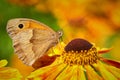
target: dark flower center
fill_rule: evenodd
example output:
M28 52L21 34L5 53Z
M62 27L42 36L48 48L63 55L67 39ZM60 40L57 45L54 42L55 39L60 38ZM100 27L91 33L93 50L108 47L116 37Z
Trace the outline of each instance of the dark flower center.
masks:
M66 45L64 49L66 50L63 52L61 57L64 63L71 65L90 65L96 63L97 63L97 62L99 59L98 53L96 47L89 42L83 39L77 38L79 39L75 39L70 42Z
M83 39L77 38L79 39L75 39L70 42L66 45L64 49L65 49L66 52L73 51L75 52L76 51L80 52L82 50L89 50L93 45L89 42Z

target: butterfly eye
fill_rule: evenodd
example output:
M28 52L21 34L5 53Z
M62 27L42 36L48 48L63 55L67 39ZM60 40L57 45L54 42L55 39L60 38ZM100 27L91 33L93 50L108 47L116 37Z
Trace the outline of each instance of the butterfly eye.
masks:
M18 26L21 30L24 26L23 24L19 24Z

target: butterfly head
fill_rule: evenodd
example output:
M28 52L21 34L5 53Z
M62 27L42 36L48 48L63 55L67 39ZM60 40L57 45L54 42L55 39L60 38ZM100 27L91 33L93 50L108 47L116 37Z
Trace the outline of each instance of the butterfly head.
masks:
M18 19L12 19L8 21L7 26L7 31L10 36L12 36L18 33L22 30L30 28L29 27L29 21L23 20L20 18L16 18Z
M58 38L60 39L61 38L63 34L63 30L58 30L60 31L57 31Z

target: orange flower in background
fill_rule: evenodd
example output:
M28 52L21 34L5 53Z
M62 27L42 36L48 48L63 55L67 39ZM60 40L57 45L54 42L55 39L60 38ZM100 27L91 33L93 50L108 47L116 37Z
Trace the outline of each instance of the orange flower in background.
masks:
M21 80L22 78L22 76L17 69L9 67L3 67L6 66L8 62L6 61L8 60L0 60L0 80Z
M120 34L120 1L118 0L98 0L100 1L92 0L71 0L67 1L61 0L48 0L45 2L49 5L47 5L48 8L53 14L57 18L59 26L63 29L64 33L64 38L62 39L66 42L67 42L75 38L79 38L80 37L90 41L93 42L97 43L97 45L101 47L107 45L105 45L110 36L111 36L117 33L118 34ZM116 52L117 52L119 47L116 47L113 52L108 55L113 56L115 60L117 55L117 60L119 59L120 61L120 58ZM114 43L110 42L108 43L112 43L112 46L115 46L117 42L115 41Z
M59 26L63 29L64 33L64 41L69 41L75 38L81 37L82 38L88 39L93 42L97 43L101 43L97 45L103 45L107 38L108 37L116 32L116 30L120 29L119 24L120 20L119 16L120 10L119 12L120 6L119 7L120 1L102 0L99 1L93 0L73 0L66 1L62 0L58 1L60 0L29 0L31 1L26 0L22 1L23 0L8 0L12 2L10 3L22 4L26 6L30 4L30 5L33 4L35 8L39 11L44 12L50 12L55 16L58 21ZM103 31L103 30L107 30L108 31ZM94 36L94 40L93 38Z
M94 77L94 80L119 80L120 78L120 62L118 62L104 58L100 55L109 51L109 49L102 50L98 50L95 45L94 45L87 41L83 39L79 39L79 38L71 41L65 46L63 51L60 51L60 57L57 57L55 61L52 64L42 68L40 68L36 70L29 75L26 80L69 80L79 80L92 80ZM58 53L58 50L57 51Z
M60 1L56 0L47 0L46 3L48 4L47 6L50 12L51 11L53 13L58 20L58 23L63 30L64 32L64 40L66 41L70 41L72 39L80 37L82 38L89 39L89 40L97 43L101 43L98 45L103 45L107 37L108 37L116 32L116 28L117 30L119 27L119 26L115 24L118 24L120 20L119 15L119 10L117 9L120 9L119 4L120 3L119 1L103 0L98 1L94 0L89 1L87 0L81 1L75 0L63 1L65 0ZM108 31L103 31L103 30L107 30ZM93 38L94 36L94 40ZM57 6L58 5L60 6Z
M11 66L10 67L18 69L19 71L23 76L23 78L21 79L23 79L30 74L30 73L39 68L50 65L52 63L54 63L52 62L56 59L57 55L58 54L53 54L53 50L51 48L48 52L48 56L47 54L37 59L34 63L34 64L31 65L33 66L28 66L23 63L18 57L17 55L14 55L11 62ZM58 46L57 48L59 48ZM55 51L56 51L56 50L55 49Z
M26 80L58 80L80 80L112 80L120 80L120 54L118 54L120 50L119 51L120 39L120 1L118 0L67 0L69 1L63 0L6 0L8 1L12 4L14 4L18 6L23 6L24 10L23 9L23 14L27 12L31 14L32 10L33 9L37 9L35 10L40 11L40 16L42 12L48 12L52 13L55 18L57 19L58 23L58 24L63 31L64 35L63 36L63 40L65 43L69 42L67 45L63 43L60 43L60 46L54 47L53 50L55 52L48 52L48 55L43 56L38 59L35 64L31 66L27 66L20 61L16 56L17 55L13 56L12 61L12 65L9 67L3 67L8 63L4 60L0 60L0 80L8 79L17 80L25 79L26 77ZM108 47L112 46L114 47L110 52L110 49L100 49L90 42L91 42L97 43L96 45L100 47L105 46L109 46ZM36 19L40 17L38 16L37 18L38 12L37 15L33 13L28 17L32 17L32 19L34 15ZM74 39L80 37L85 39ZM46 23L48 22L49 24L49 21L45 18ZM104 58L109 56L109 59ZM30 6L30 10L26 10L29 8ZM109 52L109 54L103 54L106 53ZM6 77L5 78L6 75L10 75ZM8 10L11 11L12 13L12 10ZM89 43L88 40L90 41ZM109 60L112 59L114 60Z
M11 62L11 66L10 67L18 69L22 76L23 76L22 80L23 79L33 71L34 71L34 68L31 66L27 66L24 64L23 63L18 57L17 55L14 55Z
M106 37L114 33L114 30L112 29L113 25L110 25L111 22L108 21L108 17L106 20L106 17L102 17L108 15L108 12L105 10L109 10L111 9L111 6L109 5L113 4L107 1L98 1L92 0L90 1L86 0L82 1L74 0L66 1L62 0L62 1L53 0L51 1L49 0L45 3L49 4L46 6L49 6L49 10L53 13L58 20L58 23L63 30L64 32L64 39L65 41L69 41L75 38L81 37L82 38L89 39L89 40L97 43L101 42L102 44L99 45L102 45L104 41ZM105 32L103 32L103 30L108 30ZM112 8L113 10L114 8L114 7ZM101 5L102 3L102 7ZM93 38L94 36L94 40ZM57 6L58 5L60 6Z

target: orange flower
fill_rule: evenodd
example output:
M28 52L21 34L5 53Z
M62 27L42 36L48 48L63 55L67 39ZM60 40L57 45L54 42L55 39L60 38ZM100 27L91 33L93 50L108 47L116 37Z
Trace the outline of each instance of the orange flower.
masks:
M5 60L0 60L0 80L21 80L22 78L22 77L18 70L10 67L3 67L6 66L8 62Z
M75 39L68 43L64 48L64 49L60 55L60 57L57 57L55 61L50 65L44 67L37 70L36 70L29 75L26 79L27 80L88 80L86 79L91 80L119 80L120 78L120 62L118 62L111 60L106 59L102 57L101 58L101 53L104 53L109 51L111 49L98 50L95 45L94 45L87 41L83 39L78 39L80 38L76 39Z
M14 68L18 69L22 76L23 76L22 80L23 79L33 71L34 71L34 68L32 66L28 66L24 64L23 63L18 57L17 55L14 55L11 62L11 67Z
M115 1L111 0L83 0L71 0L67 1L63 0L46 0L47 6L50 12L51 11L53 13L58 20L58 22L59 26L63 29L64 33L64 41L66 41L66 42L75 38L76 38L80 37L88 40L93 41L96 43L98 43L99 46L103 46L105 41L107 40L107 38L116 32L116 30L120 29L120 16L119 18L120 13L119 8L120 10L120 2L119 0ZM107 31L102 31L105 30Z

